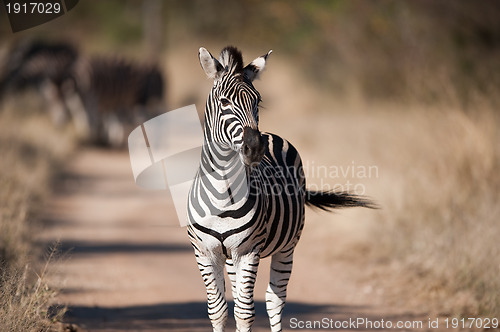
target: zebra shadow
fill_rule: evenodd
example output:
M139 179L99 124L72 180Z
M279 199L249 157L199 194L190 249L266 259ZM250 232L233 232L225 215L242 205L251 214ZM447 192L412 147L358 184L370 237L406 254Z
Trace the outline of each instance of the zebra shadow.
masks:
M192 332L211 331L211 325L207 315L206 302L167 303L151 305L145 305L122 307L69 306L64 321L68 324L75 324L77 332L90 331L159 331ZM381 329L364 325L354 326L347 323L361 319L368 320L372 322L389 321L395 321L422 320L417 317L406 314L373 314L373 307L329 304L315 304L296 302L287 302L283 317L283 330L315 331L320 330L340 330L379 331ZM258 332L270 330L264 301L255 301L256 317L253 330ZM227 331L235 331L235 324L232 312L235 303L229 301L230 316L228 320ZM335 326L335 322L344 322L344 327ZM398 331L397 327L390 330ZM407 331L412 329L398 329Z

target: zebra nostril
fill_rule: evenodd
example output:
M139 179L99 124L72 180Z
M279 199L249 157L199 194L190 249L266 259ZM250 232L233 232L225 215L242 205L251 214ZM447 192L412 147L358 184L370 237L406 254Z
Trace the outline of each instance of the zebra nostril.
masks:
M242 149L243 154L248 157L251 155L251 151L250 147L246 144L243 144Z
M259 130L248 127L244 127L243 142L244 140L241 150L241 152L245 159L245 163L248 165L259 164L263 157L265 152L265 146L264 141L261 134Z
M245 127L244 130L243 137L244 145L248 146L248 148L253 149L257 149L259 146L261 142L261 136L260 132L256 129L253 129L249 127Z

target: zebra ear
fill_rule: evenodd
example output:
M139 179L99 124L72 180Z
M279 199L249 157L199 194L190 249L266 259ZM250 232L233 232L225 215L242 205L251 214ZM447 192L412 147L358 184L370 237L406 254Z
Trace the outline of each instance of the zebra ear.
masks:
M268 56L272 53L271 49L268 53L257 58L245 67L243 71L245 76L251 81L259 77L260 73L264 70Z
M205 72L209 78L218 79L220 75L220 74L223 70L223 68L219 61L212 56L209 51L208 52L205 48L201 47L199 50L199 57L200 63Z

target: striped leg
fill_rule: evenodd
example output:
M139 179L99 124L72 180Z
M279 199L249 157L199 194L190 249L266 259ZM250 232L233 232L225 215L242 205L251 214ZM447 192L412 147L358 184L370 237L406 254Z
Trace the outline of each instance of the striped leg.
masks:
M229 259L226 260L226 269L228 276L229 279L231 283L231 287L233 298L234 299L238 298L237 297L236 288L236 269L234 265L233 260L229 258Z
M47 103L49 108L49 112L53 122L57 126L61 126L65 124L68 120L68 116L66 108L63 101L63 98L59 89L53 82L47 82L42 85L42 93Z
M281 320L282 312L285 304L287 287L291 273L293 260L293 254L294 246L288 250L276 253L272 256L270 278L270 282L266 294L266 307L270 321L271 329L273 332L282 331Z
M197 263L206 287L208 303L208 314L212 324L214 332L222 332L224 331L228 315L228 308L225 296L224 273L224 258L214 260L207 257L204 257L197 255Z
M255 310L253 296L254 287L260 258L255 254L250 254L240 258L236 261L234 261L236 269L236 292L234 312L236 322L237 332L245 332L250 331L255 318Z

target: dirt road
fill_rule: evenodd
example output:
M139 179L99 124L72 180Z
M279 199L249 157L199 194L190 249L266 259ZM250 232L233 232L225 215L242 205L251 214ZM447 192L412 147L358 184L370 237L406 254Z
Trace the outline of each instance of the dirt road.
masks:
M131 172L127 153L93 149L87 149L78 153L69 165L60 181L55 195L46 209L47 228L41 236L48 244L59 240L62 252L67 253L65 258L53 264L53 284L63 285L57 302L68 306L67 322L76 324L83 331L210 331L210 324L206 312L205 292L185 230L177 224L174 208L166 191L145 191L135 186ZM327 319L337 321L347 321L363 317L372 321L409 319L413 317L400 310L388 310L383 304L383 295L365 278L359 277L362 269L346 260L331 260L328 247L345 245L347 232L330 232L336 224L326 221L328 227L324 229L324 215L308 210L309 219L303 237L296 251L294 270L289 288L289 296L283 319L285 330L290 330L307 321ZM261 264L255 293L257 316L254 331L268 331L264 297L270 262L265 260ZM231 317L229 327L235 327ZM349 214L340 217L350 219ZM364 326L360 330L372 330Z

